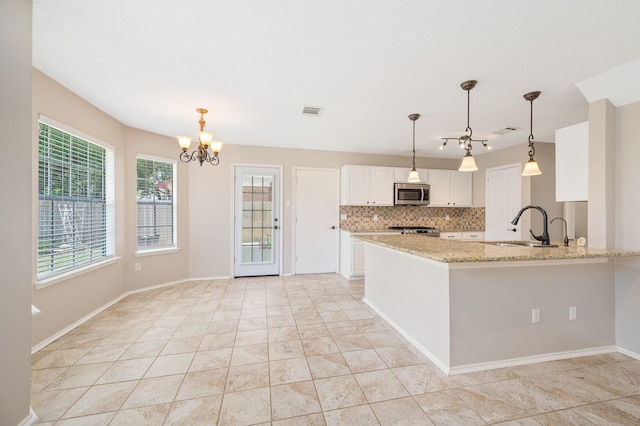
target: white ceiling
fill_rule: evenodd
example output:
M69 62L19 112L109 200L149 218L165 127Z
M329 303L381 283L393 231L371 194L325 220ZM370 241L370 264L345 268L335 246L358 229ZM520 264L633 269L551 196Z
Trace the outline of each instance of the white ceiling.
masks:
M460 150L452 146L440 152L440 138L461 136L466 126L466 93L458 85L467 79L479 80L471 95L471 125L474 137L490 139L495 150L527 141L529 130L529 105L521 95L537 89L543 92L533 105L535 141L553 141L555 129L587 120L588 104L576 84L640 57L640 0L403 0L179 0L33 0L33 66L126 125L169 136L197 133L197 107L208 108L207 129L229 144L303 148L374 153L411 154L411 112L423 115L416 123L416 149L419 156L460 158ZM311 118L301 115L303 105L324 107L321 117ZM492 133L508 126L522 129L502 136ZM475 155L484 151L480 145L474 146Z

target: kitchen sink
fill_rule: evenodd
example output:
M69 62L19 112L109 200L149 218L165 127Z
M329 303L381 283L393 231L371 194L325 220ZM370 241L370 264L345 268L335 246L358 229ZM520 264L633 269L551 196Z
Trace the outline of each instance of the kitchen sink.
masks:
M526 241L516 241L502 242L498 241L494 242L489 241L484 244L496 245L494 246L505 247L558 247L558 245L552 244L546 246L536 242Z

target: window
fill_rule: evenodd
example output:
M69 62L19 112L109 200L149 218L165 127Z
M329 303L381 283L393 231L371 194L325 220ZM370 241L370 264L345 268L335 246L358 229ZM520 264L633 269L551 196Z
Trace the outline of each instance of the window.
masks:
M114 216L113 199L114 177L114 150L109 145L92 141L78 132L52 120L41 116L39 123L39 158L37 278L41 280L63 273L71 271L114 256Z
M137 245L138 251L151 250L176 247L175 185L176 163L172 161L156 159L149 157L137 157Z

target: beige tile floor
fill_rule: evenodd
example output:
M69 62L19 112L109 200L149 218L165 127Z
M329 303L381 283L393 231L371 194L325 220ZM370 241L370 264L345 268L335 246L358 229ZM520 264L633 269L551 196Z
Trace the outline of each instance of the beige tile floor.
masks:
M564 360L448 377L426 359L362 302L363 282L349 282L334 274L309 276L269 277L199 282L177 285L129 296L32 356L32 406L44 425L159 425L164 424L219 425L472 425L495 424L520 425L579 425L640 424L640 362L617 353Z

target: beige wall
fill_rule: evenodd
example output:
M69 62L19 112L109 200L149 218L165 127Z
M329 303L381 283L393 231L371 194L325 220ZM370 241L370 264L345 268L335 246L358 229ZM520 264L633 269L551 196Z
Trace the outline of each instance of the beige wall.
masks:
M41 342L128 291L161 284L188 279L189 232L188 215L189 188L188 183L188 169L178 166L177 186L178 196L178 235L180 251L173 253L136 257L136 154L144 154L173 160L178 149L174 139L127 127L77 96L39 71L33 69L33 100L32 127L33 135L37 135L38 114L43 114L115 147L116 241L115 249L118 260L114 263L39 289L34 288L32 292L33 302L43 313L33 319L33 330L32 345ZM37 207L37 177L30 184L31 203ZM30 270L35 271L35 244L32 249ZM37 171L37 150L33 150L32 164ZM141 272L134 272L134 265L137 261L142 267ZM33 146L37 148L37 137L33 136ZM31 228L35 233L36 225L35 218ZM35 272L31 278L35 281Z
M136 228L136 156L140 154L151 155L162 159L177 160L176 155L179 150L176 139L135 129L127 128L126 133L126 168L125 213L126 229L124 266L125 274L125 288L129 291L165 283L174 282L184 280L189 276L188 270L189 246L189 188L188 169L178 162L175 193L177 201L177 239L179 251L175 253L158 254L143 256L136 256L137 247ZM135 263L140 263L141 271L135 273L134 268Z
M125 173L124 162L126 154L125 139L126 130L125 126L85 101L40 72L34 69L33 74L33 98L32 121L33 146L37 148L38 120L39 113L45 115L115 147L115 181L116 231L115 248L116 256L125 256L124 232L125 190ZM42 314L33 319L33 344L43 340L117 297L124 292L124 263L121 259L112 264L40 289L34 289L32 293L33 304L42 310ZM32 201L35 209L37 205L37 149L34 149L32 162L34 166L34 177L32 181ZM35 271L36 247L34 243L32 250L32 279L36 280ZM34 217L33 229L35 233L37 223Z
M0 143L0 180L3 184L4 200L0 215L0 232L3 242L0 252L0 423L4 425L17 425L29 416L30 392L30 364L31 310L30 278L32 229L31 224L31 104L31 14L32 2L23 0L7 0L0 2L0 99L0 127L3 133L3 139Z
M640 227L638 219L638 213L640 209L639 185L640 181L640 169L637 164L639 156L637 136L640 132L640 102L615 109L615 247L621 249L640 250ZM631 258L617 261L616 272L616 344L623 349L640 355L640 258Z

